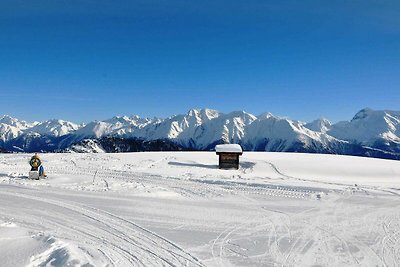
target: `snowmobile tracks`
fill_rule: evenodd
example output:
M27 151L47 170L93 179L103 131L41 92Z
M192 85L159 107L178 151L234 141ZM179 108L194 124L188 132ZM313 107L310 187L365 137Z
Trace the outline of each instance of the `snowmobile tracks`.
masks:
M278 185L263 183L250 183L240 182L213 180L191 179L189 181L205 184L209 186L218 187L222 190L233 193L235 192L247 194L265 195L268 196L281 197L301 199L309 199L319 194L325 190L314 188L306 188L290 186Z
M231 194L239 193L260 195L276 197L281 197L299 199L310 199L321 193L321 190L317 188L305 188L290 186L278 185L263 183L251 183L215 180L200 179L194 178L184 179L164 177L163 176L131 171L123 171L104 169L95 169L70 167L66 168L62 167L58 167L53 169L49 169L49 171L63 174L82 175L93 177L97 180L117 179L127 182L135 181L140 182L148 182L153 185L170 188L185 196L189 197L193 195L198 196L221 196L224 192ZM176 184L178 179L179 185ZM188 185L186 186L179 186L181 185Z
M158 175L129 171L124 171L104 169L70 167L66 168L62 167L49 168L49 172L77 175L83 175L93 177L97 180L117 179L127 182L137 181L135 182L150 182L148 184L169 188L185 196L191 197L192 195L199 196L220 196L224 193L234 194L238 193L262 195L266 196L292 198L295 199L312 199L321 194L322 189L316 188L306 188L291 186L262 183L250 183L229 181L215 180L199 179L195 178L183 179L169 177L165 177ZM177 185L177 179L180 185ZM181 185L188 185L186 186L179 186Z

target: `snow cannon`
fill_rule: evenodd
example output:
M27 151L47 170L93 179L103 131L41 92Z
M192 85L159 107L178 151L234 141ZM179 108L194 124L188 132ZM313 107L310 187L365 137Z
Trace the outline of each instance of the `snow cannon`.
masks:
M33 179L38 180L41 178L43 178L47 177L46 173L44 172L44 168L41 162L40 158L36 152L35 155L31 157L29 163L31 167L31 169L29 173L29 179Z

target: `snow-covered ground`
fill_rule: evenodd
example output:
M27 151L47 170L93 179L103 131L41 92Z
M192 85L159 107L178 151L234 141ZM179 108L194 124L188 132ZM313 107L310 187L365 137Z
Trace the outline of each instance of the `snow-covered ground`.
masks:
M30 154L0 154L0 266L216 266L400 266L400 162L396 161L329 155L274 153L243 153L240 170L218 170L215 152L162 152L155 153L99 154L41 154L49 179L35 181L27 179Z

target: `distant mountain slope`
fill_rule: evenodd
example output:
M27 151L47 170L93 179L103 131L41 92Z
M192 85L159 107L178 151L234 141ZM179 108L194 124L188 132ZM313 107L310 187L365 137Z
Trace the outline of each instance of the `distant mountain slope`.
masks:
M54 120L49 120L42 122L39 123L32 127L25 130L24 133L36 133L41 135L45 135L57 137L63 136L76 131L80 128L80 126L76 124L66 121L52 119Z
M7 115L5 115L0 118L0 145L2 145L7 142L18 137L19 136L23 134L23 131L31 127L35 126L35 124L30 124L24 121L19 121L19 120Z
M50 120L42 122L29 123L4 115L0 120L0 147L10 151L23 151L27 152L40 151L111 152L121 152L147 150L212 150L217 143L239 143L245 150L258 151L279 151L340 154L386 158L400 159L400 111L395 111L363 109L356 114L351 121L346 121L332 124L326 119L320 119L307 123L276 116L270 113L264 113L258 117L243 111L238 111L225 114L215 110L207 109L192 109L185 114L173 116L165 119L153 118L141 118L137 116L120 116L102 121L94 121L84 125L79 125L61 120Z
M61 152L91 153L114 153L129 152L152 151L179 151L186 150L180 146L169 140L162 140L160 139L152 141L145 141L138 139L125 138L113 137L104 137L97 139L85 139L77 143L72 145L66 149Z
M351 121L346 121L335 124L327 131L328 134L337 138L362 145L393 152L399 153L400 149L400 111L390 111L386 110L382 111L376 111L369 109L363 109L356 114Z

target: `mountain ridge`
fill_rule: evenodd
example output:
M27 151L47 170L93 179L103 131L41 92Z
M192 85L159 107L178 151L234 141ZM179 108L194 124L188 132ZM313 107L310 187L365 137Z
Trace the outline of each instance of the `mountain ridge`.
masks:
M77 124L67 121L54 119L41 122L29 123L6 115L0 118L0 147L10 152L27 152L42 151L46 152L63 151L74 151L74 145L80 144L80 148L75 151L82 151L82 140L93 140L85 144L96 145L92 152L101 152L101 143L106 144L103 152L129 151L129 147L148 149L156 149L157 143L163 151L169 147L175 150L212 150L216 144L225 143L239 143L245 150L254 151L276 151L322 153L356 155L400 159L400 111L376 110L366 108L357 112L351 120L332 124L328 119L322 118L307 123L283 117L276 116L269 112L263 113L257 116L243 111L235 111L228 113L224 113L211 109L191 109L187 113L174 115L164 119L158 118L141 118L137 115L129 116L117 116L101 121L93 121L86 124ZM110 143L114 141L125 148L119 149ZM129 146L123 140L130 140ZM144 143L139 146L137 142Z

